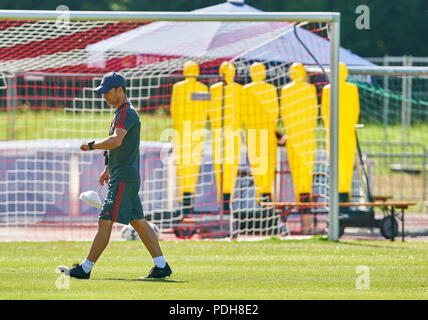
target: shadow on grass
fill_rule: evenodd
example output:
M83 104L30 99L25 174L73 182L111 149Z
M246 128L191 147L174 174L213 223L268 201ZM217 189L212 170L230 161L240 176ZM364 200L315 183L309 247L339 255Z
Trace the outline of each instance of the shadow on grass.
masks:
M408 248L406 247L397 247L399 246L389 245L393 243L392 242L388 240L388 244L384 243L378 244L366 243L362 242L346 241L339 241L338 244L346 245L351 246L369 247L376 248L393 249L404 250L408 250ZM357 241L374 241L372 240L354 240ZM382 241L387 241L385 240L379 240Z
M135 282L149 282L168 283L187 283L187 281L183 281L170 279L153 279L145 278L139 279L141 278L135 279L115 278L106 278L102 279L93 279L91 280L106 281L116 281Z
M306 239L280 239L276 237L272 237L268 239L260 241L259 243L280 243L315 244L319 243L322 244L337 245L354 246L365 247L378 248L389 249L404 250L408 250L408 247L404 246L398 246L394 244L404 243L401 240L401 236L395 238L397 239L394 243L390 240L361 239L350 240L346 240L334 241L329 240L327 235L316 235ZM376 241L379 241L379 244L375 244Z
M284 239L279 239L275 237L265 240L260 242L275 243L310 243L312 244L317 243L335 245L357 246L361 247L382 248L387 249L408 250L408 247L404 246L398 246L393 244L404 243L401 241L401 237L396 237L397 241L393 242L390 240L361 239L349 240L341 240L337 242L329 240L326 235L317 235L307 239L292 240ZM371 243L366 242L374 242L379 240L379 244Z

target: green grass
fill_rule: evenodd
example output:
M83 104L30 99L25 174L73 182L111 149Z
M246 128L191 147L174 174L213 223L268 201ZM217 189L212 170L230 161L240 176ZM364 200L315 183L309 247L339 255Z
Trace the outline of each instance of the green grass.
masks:
M113 117L113 108L108 112L87 112L83 113L79 112L49 111L42 110L37 112L30 110L19 110L13 117L4 112L0 112L0 140L7 140L11 139L24 140L49 139L78 139L105 138L108 134L110 123ZM157 114L140 114L141 122L141 140L150 141L159 141L163 129L168 128L172 128L172 118L159 113Z
M93 270L90 280L70 279L68 289L57 288L56 282L60 275L55 272L57 266L83 260L90 247L90 242L16 242L0 243L0 299L132 299L181 300L200 299L204 300L235 299L257 300L274 299L428 299L428 280L427 276L428 246L421 242L393 242L386 241L368 242L362 241L333 243L322 239L290 241L271 240L259 242L185 241L161 241L161 246L174 272L171 278L164 281L142 281L137 279L146 274L152 266L152 261L143 245L136 241L111 242ZM369 267L369 289L356 289L356 282L359 275L356 268L362 265Z
M386 132L383 125L379 124L369 124L365 125L363 129L357 129L357 133L360 141L371 142L382 142L386 141L391 142L406 142L420 143L422 147L428 150L428 140L426 137L428 130L428 123L423 124L422 123L413 125L407 130L403 129L402 125L389 125Z
M108 132L113 113L113 109L103 112L73 112L69 111L65 112L61 110L53 111L42 110L37 112L29 109L23 109L18 111L15 115L4 112L0 112L0 140L7 140L13 137L20 140L51 139L77 139L104 138ZM161 111L164 109L159 109L159 113L151 114L140 113L142 126L141 133L141 139L148 141L159 141L161 136L162 131L166 128L173 128L173 119ZM428 139L424 139L424 133L428 131L428 124L418 124L410 127L408 132L405 132L400 125L390 125L387 131L388 141L393 142L411 141L420 143L428 150ZM385 141L385 133L383 125L377 124L366 124L364 128L357 131L360 141L376 141L380 142ZM324 147L325 131L319 123L320 130L316 130L316 136L318 143L318 148ZM283 132L284 130L280 121L277 128Z

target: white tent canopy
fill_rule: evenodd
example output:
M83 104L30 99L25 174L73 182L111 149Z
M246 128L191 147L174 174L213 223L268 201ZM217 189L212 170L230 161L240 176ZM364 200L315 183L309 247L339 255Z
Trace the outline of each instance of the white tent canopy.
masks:
M313 59L298 42L293 32L293 24L288 22L172 22L162 21L148 24L138 28L87 46L88 60L88 66L104 68L107 60L111 57L117 55L123 56L130 55L154 55L161 56L199 58L204 61L222 58L233 59L239 57L250 59L259 57L265 60L288 62L298 61L307 64L316 64ZM329 63L329 41L313 33L302 28L297 28L299 36L314 54L319 62L325 65ZM259 12L261 11L238 1L228 2L206 8L195 10L195 12ZM340 60L349 65L373 65L372 63L345 49L340 48Z

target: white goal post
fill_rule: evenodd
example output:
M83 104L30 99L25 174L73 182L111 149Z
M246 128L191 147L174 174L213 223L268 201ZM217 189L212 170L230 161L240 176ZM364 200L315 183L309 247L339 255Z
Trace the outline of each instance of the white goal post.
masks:
M338 164L338 125L339 119L338 115L339 109L338 103L339 99L339 59L340 37L340 13L332 12L266 12L244 13L200 12L132 12L124 11L106 12L84 11L68 11L69 20L88 20L92 21L101 20L116 21L144 21L151 22L155 21L200 22L204 21L231 22L304 22L325 23L328 27L328 31L330 44L329 53L330 64L328 67L329 71L330 95L330 125L329 130L331 139L328 152L329 156L328 209L328 219L329 223L328 234L329 240L338 241L339 237L339 227ZM0 19L20 20L24 19L31 20L56 20L61 12L46 10L0 10Z

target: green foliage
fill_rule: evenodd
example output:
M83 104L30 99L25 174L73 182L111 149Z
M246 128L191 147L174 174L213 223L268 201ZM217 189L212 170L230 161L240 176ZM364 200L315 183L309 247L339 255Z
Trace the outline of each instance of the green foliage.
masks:
M246 0L248 4L265 11L333 11L341 13L341 45L362 56L406 55L421 56L427 55L423 46L419 45L420 41L428 37L428 30L424 24L428 17L428 11L426 7L426 0L412 0L404 2L381 0L291 0L286 1L278 0L266 0L262 2L254 0ZM355 22L358 16L355 9L360 5L367 5L370 10L370 30L360 30L356 28Z
M247 4L264 11L333 11L341 13L341 42L342 46L351 50L361 56L405 55L422 56L426 55L425 48L420 42L428 38L428 29L425 24L428 19L428 11L426 5L426 0L393 1L383 0L280 0L246 0ZM62 0L61 4L66 5L72 10L119 10L142 11L189 11L222 3L222 0L160 0L156 1L142 0L100 0L96 1L78 0ZM53 0L2 0L2 9L20 9L55 10L59 3ZM360 15L355 12L358 5L367 5L370 10L370 30L358 30L355 25L356 18Z

